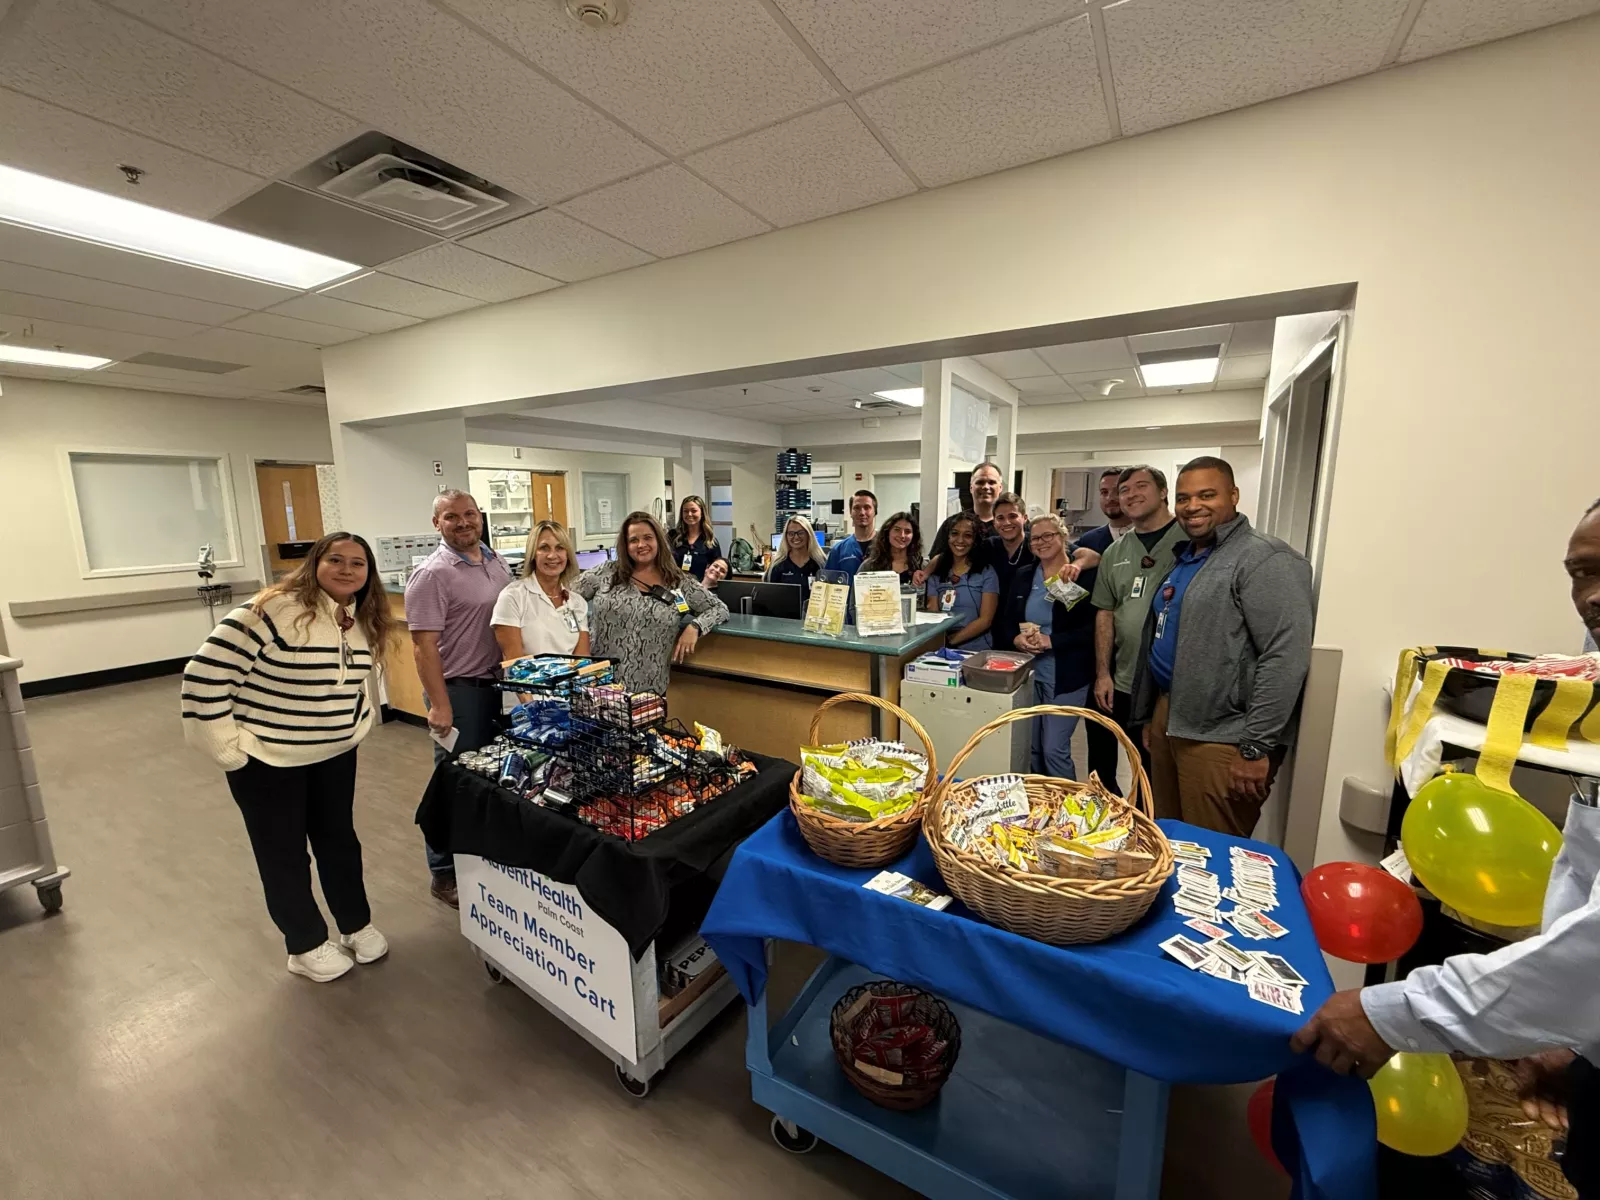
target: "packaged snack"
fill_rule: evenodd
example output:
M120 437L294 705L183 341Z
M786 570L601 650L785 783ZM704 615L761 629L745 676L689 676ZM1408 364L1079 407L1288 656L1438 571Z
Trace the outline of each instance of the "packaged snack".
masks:
M702 751L719 756L724 755L724 747L722 738L719 732L696 721L694 727L700 739L699 747Z

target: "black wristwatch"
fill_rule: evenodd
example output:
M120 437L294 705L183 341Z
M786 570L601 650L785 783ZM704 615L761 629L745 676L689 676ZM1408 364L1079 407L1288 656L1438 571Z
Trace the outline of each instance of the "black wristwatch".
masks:
M1238 752L1245 761L1256 761L1268 756L1271 748L1263 743L1251 741L1243 741L1238 744Z

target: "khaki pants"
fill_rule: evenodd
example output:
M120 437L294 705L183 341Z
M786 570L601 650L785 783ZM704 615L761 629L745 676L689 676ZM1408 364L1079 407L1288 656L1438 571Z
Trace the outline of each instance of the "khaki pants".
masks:
M1175 818L1204 828L1249 838L1259 817L1262 802L1239 799L1231 796L1231 768L1237 757L1236 745L1204 742L1167 736L1168 698L1164 693L1157 701L1149 727L1152 766L1151 779L1157 818ZM1269 791L1286 751L1280 746L1271 754L1267 785Z

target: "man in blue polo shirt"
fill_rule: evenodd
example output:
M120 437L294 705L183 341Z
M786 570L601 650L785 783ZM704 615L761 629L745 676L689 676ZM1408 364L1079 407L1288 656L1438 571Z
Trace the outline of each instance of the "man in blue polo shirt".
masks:
M1301 693L1309 664L1313 624L1311 573L1307 559L1285 543L1256 532L1237 510L1238 492L1230 463L1205 455L1184 465L1176 485L1176 515L1189 540L1175 545L1175 565L1155 591L1145 626L1132 705L1133 723L1146 723L1157 814L1239 836L1250 836L1293 735Z
M854 533L838 541L830 549L824 569L845 572L853 578L870 549L875 533L877 501L873 492L863 489L852 494L849 509Z

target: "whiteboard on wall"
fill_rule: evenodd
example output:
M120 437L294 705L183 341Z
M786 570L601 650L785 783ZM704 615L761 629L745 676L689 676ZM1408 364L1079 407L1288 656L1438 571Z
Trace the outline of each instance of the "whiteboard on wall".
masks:
M241 566L233 513L231 479L226 457L192 455L68 450L65 458L80 539L79 548L82 565L87 576L194 571L202 545L212 546L217 567Z

